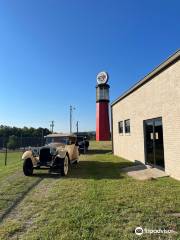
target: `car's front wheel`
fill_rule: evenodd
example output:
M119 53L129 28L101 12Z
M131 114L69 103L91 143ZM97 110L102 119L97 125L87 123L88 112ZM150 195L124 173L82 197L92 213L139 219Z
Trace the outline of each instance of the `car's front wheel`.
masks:
M61 171L61 175L64 176L66 176L68 174L69 168L69 159L67 155L63 158L65 159L62 159Z
M23 165L23 171L25 176L31 176L33 173L33 164L31 160L32 159L25 159Z

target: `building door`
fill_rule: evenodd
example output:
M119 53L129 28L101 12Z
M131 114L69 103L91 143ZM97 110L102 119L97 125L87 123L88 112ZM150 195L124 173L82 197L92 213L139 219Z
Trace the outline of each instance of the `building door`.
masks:
M152 119L144 121L144 126L145 144L145 152L146 164L147 164L155 166L159 166L163 168L164 168L164 156L163 137L163 133L162 118L155 118L157 119Z

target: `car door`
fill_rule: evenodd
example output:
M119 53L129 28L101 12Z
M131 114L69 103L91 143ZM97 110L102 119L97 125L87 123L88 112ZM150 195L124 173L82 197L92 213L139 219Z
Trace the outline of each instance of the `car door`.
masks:
M72 146L72 153L73 151L72 156L73 161L74 159L78 159L79 153L79 146L75 143L77 143L77 140L74 136L71 140Z
M69 156L70 160L73 160L78 158L78 147L76 145L76 138L70 137L69 136L68 145L66 146Z

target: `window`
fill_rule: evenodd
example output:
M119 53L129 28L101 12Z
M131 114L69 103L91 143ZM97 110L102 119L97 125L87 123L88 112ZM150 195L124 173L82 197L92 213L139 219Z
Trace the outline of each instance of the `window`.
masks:
M97 87L96 90L96 98L97 102L99 100L109 100L109 93L108 88Z
M123 134L123 121L119 121L121 122L118 122L118 127L120 135L121 134Z
M124 121L125 125L125 133L130 133L130 119L128 119Z

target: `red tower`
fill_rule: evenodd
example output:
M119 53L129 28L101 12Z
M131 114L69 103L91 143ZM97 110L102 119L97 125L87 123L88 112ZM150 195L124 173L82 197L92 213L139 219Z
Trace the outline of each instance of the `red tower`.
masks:
M98 83L96 87L96 141L106 141L110 140L110 134L109 115L109 90L110 86L107 83L108 79L108 75L106 72L102 72L97 75L97 83Z

